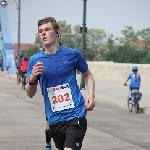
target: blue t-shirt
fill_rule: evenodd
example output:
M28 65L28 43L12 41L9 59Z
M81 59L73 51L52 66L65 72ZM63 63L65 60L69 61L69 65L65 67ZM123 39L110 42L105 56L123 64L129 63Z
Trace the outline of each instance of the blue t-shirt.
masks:
M130 79L130 87L133 88L139 88L140 86L140 80L141 82L140 74L136 73L131 73L130 75L129 73L128 79Z
M6 71L9 71L10 67L11 66L6 66Z
M78 50L61 46L60 45L59 51L54 54L45 54L43 51L32 56L29 61L27 76L27 82L31 74L33 66L38 62L42 62L45 69L43 73L44 74L39 75L38 79L40 82L41 91L44 98L45 109L46 115L48 119L49 124L54 124L65 121L68 121L76 117L82 117L86 115L85 105L85 101L83 97L77 84L76 75L76 69L83 73L87 71L88 70L88 66L84 58L80 52Z

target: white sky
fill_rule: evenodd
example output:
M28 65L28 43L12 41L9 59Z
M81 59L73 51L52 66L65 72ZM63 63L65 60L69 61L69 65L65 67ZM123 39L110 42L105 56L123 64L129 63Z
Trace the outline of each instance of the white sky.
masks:
M93 28L100 29L104 29L107 34L113 33L114 37L121 37L121 30L126 26L132 26L135 31L144 29L145 28L150 27L150 13L150 0L87 0L87 5L86 22L88 29ZM37 33L37 22L38 20L48 16L53 16L57 21L62 20L66 20L67 24L71 24L73 26L78 24L82 26L83 16L83 0L21 0L21 43L34 43L35 39L35 33ZM7 0L8 4L7 8L9 17L9 22L11 27L12 39L12 43L17 43L18 15L16 5L14 0Z

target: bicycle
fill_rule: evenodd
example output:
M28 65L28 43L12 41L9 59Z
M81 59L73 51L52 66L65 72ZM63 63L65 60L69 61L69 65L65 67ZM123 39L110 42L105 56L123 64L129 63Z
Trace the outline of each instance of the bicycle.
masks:
M22 90L25 90L26 81L27 73L25 73L27 72L23 73L22 78Z
M142 93L136 88L132 89L129 89L129 94L127 98L127 104L129 112L132 112L132 110L135 114L138 113L139 109L139 101L140 101L142 97Z
M21 81L20 69L19 71L18 69L17 74L17 82L18 86Z

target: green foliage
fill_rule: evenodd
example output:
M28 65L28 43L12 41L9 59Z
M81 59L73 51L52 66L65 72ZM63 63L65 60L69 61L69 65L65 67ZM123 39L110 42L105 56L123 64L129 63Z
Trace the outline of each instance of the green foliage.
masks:
M150 64L150 53L148 53L145 58L142 58L144 59L140 62L143 64Z
M28 48L30 49L26 51L24 55L26 57L29 59L31 56L41 51L39 49L36 45L35 47Z
M87 33L86 39L87 43L86 41L87 45L87 49L90 49L92 51L98 51L96 50L101 49L102 43L103 43L106 36L106 34L104 30L98 29L89 29Z
M103 61L104 60L102 56L102 54L97 54L93 59L93 61Z
M137 34L131 26L126 26L124 27L126 28L121 31L124 36L125 41L126 40L129 39L133 41L137 40L138 38L137 39Z
M39 36L37 35L39 34L35 34L36 38L35 36L35 42L34 42L37 47L39 48L43 48L43 45L41 41Z
M144 59L147 54L147 51L139 51L135 50L135 48L130 45L123 45L125 46L120 46L114 50L110 51L106 52L108 53L103 54L103 57L105 61L112 61L122 63L141 63L143 59Z
M150 51L150 28L145 28L147 29L144 29L140 31L138 31L138 35L143 41L144 39L145 45L146 50Z
M88 61L93 61L94 57L97 55L96 52L88 51L90 52L86 51L88 52L85 52L85 59Z
M85 46L86 48L84 52L85 58L86 60L91 61L100 61L102 60L107 61L111 61L123 63L150 63L150 55L148 52L150 49L150 28L147 28L137 32L133 31L135 30L130 26L125 26L125 28L121 30L123 37L117 38L116 38L111 34L107 35L105 31L101 29L96 29L92 28L87 30L86 39L85 37L86 42ZM71 29L71 25L66 23L66 21L59 21L58 23L60 28L61 34L61 36L59 40L63 46L67 47L71 47L80 50L82 53L82 33L80 33L80 25L76 25L72 28ZM38 35L36 33L35 43L36 47L32 48L25 52L25 54L28 58L32 55L40 51L38 50L43 47L42 43ZM135 41L139 39L144 40L144 41L146 45L144 48L137 45Z

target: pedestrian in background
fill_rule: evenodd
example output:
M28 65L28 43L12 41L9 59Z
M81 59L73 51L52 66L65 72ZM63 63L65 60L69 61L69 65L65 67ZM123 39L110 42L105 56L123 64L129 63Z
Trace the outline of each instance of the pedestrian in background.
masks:
M9 62L8 65L7 64L5 72L6 78L10 77L9 76L9 70L11 67Z

